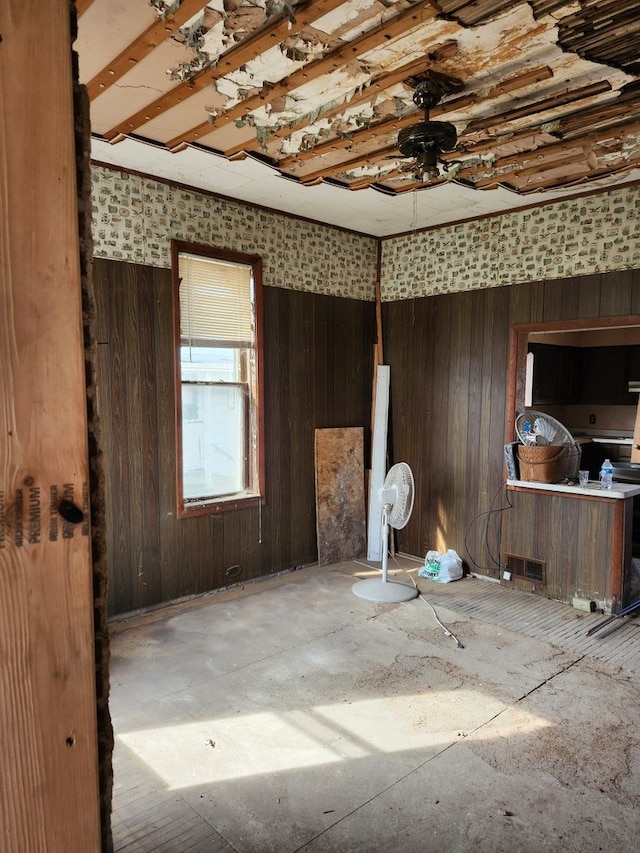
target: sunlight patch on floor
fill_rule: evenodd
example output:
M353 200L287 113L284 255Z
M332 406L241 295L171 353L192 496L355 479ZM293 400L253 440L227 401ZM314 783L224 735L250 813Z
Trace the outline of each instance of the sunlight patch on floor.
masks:
M118 740L141 759L173 790L258 775L324 766L366 758L372 755L424 751L425 759L474 730L474 738L483 738L480 724L505 710L504 704L480 691L457 689L343 702L316 706L307 710L269 711L174 724L118 734ZM528 714L519 714L500 728L500 737L526 735L551 725L547 720Z

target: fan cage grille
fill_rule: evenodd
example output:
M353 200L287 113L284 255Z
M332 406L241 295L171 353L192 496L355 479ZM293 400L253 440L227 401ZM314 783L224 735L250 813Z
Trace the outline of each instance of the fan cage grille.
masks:
M413 506L415 486L412 472L408 464L401 462L394 465L390 468L385 479L384 488L393 488L397 494L389 513L388 522L390 526L396 529L402 529L408 522Z
M527 443L525 426L528 421L534 432L545 437L549 445L575 444L575 440L567 428L560 422L548 414L532 409L519 413L516 419L515 427L518 440L523 444Z

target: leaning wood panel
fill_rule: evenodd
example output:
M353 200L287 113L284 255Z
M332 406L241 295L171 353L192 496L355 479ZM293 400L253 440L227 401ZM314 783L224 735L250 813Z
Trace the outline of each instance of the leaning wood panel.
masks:
M364 496L363 428L349 428L345 429L316 429L315 439L316 497L318 540L318 565L328 565L363 556L366 552Z
M93 601L89 532L87 437L74 143L69 5L65 0L45 4L31 0L4 0L0 7L0 241L0 389L3 405L0 416L0 729L4 738L0 775L0 823L4 851L90 853L100 848L92 615ZM46 129L46 155L32 124L35 115ZM34 63L33 34L38 31L38 61Z

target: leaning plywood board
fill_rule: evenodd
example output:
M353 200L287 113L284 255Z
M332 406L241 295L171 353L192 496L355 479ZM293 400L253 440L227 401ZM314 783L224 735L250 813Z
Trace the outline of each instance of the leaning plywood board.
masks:
M326 565L363 556L366 550L365 531L363 434L363 428L342 428L338 429L318 429L315 433L316 506L318 550L318 561L320 565Z
M100 848L93 624L93 599L88 510L88 460L72 84L69 3L65 0L2 0L0 7L0 374L0 727L3 746L0 767L0 849L17 853L96 853ZM47 134L36 133L34 120Z

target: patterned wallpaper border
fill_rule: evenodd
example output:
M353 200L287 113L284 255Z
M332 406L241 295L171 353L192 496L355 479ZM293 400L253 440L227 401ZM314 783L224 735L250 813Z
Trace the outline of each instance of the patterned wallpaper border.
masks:
M94 255L160 267L170 267L170 239L175 238L262 255L264 285L371 301L375 298L377 239L174 186L140 175L94 166L92 172ZM640 268L640 185L634 184L619 189L483 219L381 240L381 293L384 301L410 298L623 269Z
M377 239L298 219L278 213L177 187L149 178L92 165L92 193L94 256L161 267L170 267L170 242L173 238L210 245L261 256L263 260L263 281L265 285L329 295L368 300L375 300L375 280L377 272Z
M382 240L381 281L382 299L388 301L579 275L640 267L640 185L631 185L605 193L564 201L490 218Z

